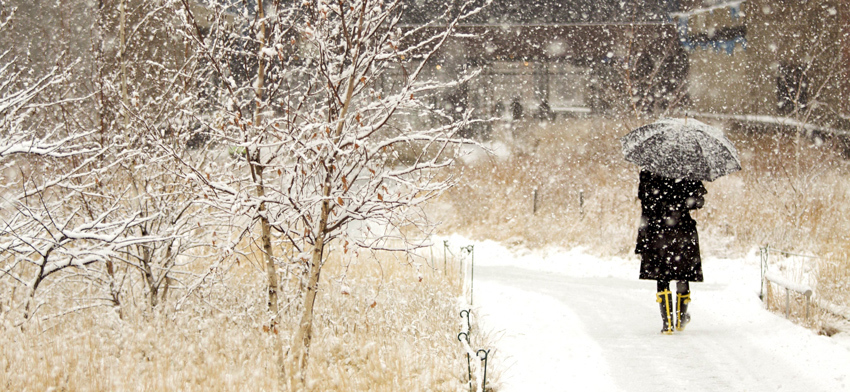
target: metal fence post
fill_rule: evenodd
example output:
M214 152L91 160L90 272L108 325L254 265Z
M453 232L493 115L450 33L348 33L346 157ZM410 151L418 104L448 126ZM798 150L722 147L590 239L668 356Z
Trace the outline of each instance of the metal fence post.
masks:
M476 354L483 363L483 370L482 391L486 391L487 374L487 370L488 358L490 350L479 349ZM481 357L480 353L484 353L483 357Z
M464 348L466 352L467 358L468 385L470 392L472 392L474 387L471 365L471 353L474 351L470 345L471 325L470 315L471 317L471 310L465 309L460 311L460 318L466 318L466 329L458 334L457 338L461 343L465 343ZM483 377L481 385L483 390L486 391L487 377L487 368L490 349L480 349L475 352L476 357L483 362ZM481 374L476 373L476 377Z
M471 268L470 291L470 305L472 305L474 300L474 249L474 245L469 245L469 252L471 256Z
M444 240L443 242L444 246L444 275L446 275L447 267L447 256L448 240Z
M764 301L765 289L765 272L767 267L769 252L769 244L764 247L760 247L760 266L761 280L760 293L759 298Z
M437 269L436 265L434 261L434 258L433 245L431 246L429 246L430 260L430 265L432 270L432 274L433 274L433 270ZM430 237L429 240L430 242Z
M470 345L470 340L469 335L471 331L470 311L465 309L460 311L460 317L464 318L465 316L467 325L466 332L462 332L458 334L458 340L463 342L462 336L466 340L467 346ZM472 390L472 381L471 362L471 358L468 351L467 353L468 375L468 384L471 392Z
M466 317L467 327L467 331L470 332L471 332L471 327L470 314L469 310L463 310L460 312L460 316L461 318Z
M461 248L461 252L466 251L470 256L470 305L472 305L474 300L473 298L474 280L474 245L468 245L468 246Z
M468 383L470 391L472 391L472 382L471 363L471 359L469 354L467 351L466 357L467 355L468 371ZM458 340L462 342L465 338L468 346L469 344L469 337L467 333L463 332L462 332L458 334Z

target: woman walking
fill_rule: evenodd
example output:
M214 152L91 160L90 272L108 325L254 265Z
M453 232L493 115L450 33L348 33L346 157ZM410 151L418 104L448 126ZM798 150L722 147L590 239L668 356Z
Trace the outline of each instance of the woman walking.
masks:
M687 311L690 295L689 282L703 282L698 236L694 219L690 215L690 210L701 208L704 203L705 189L701 181L668 178L641 170L638 194L642 208L642 215L637 240L636 253L641 255L640 279L657 280L656 300L660 305L662 320L662 334L672 334L674 329L681 331L690 320L690 316ZM669 286L671 281L676 281L676 293L675 319L672 301L672 293Z
M657 291L656 298L660 305L663 324L662 333L672 334L674 329L682 330L690 320L687 310L690 299L689 282L701 282L703 278L696 223L690 215L690 211L702 207L706 191L701 181L711 181L741 169L737 151L720 129L693 119L664 118L631 131L620 139L625 159L641 167L639 191L642 208L642 217L637 240L636 253L641 255L640 279L657 280ZM674 279L677 283L675 320L673 314L672 295L669 285Z

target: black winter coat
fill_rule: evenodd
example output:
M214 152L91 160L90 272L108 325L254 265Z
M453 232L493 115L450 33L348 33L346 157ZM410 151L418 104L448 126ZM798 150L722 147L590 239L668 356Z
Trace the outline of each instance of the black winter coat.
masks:
M700 181L679 180L658 176L646 171L641 171L638 195L642 206L642 215L637 240L636 253L642 255L640 279L690 281L701 282L703 278L696 223L690 215L689 211L703 207L706 190Z

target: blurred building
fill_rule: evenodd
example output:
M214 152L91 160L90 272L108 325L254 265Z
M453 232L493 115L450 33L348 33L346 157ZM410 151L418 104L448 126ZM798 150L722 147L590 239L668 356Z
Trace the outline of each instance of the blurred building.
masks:
M685 81L688 71L687 55L678 42L678 35L669 15L679 9L678 1L658 0L534 0L530 1L494 0L492 4L473 18L463 21L454 40L447 44L433 66L435 77L444 72L448 77L471 67L481 67L483 74L469 86L462 87L463 99L455 100L475 107L478 114L497 116L510 119L519 116L549 118L556 114L611 113L640 106L640 111L652 111L679 104L686 93ZM403 24L421 26L446 11L442 2L408 0L405 4Z
M827 128L850 129L850 19L850 3L845 0L738 0L730 1L708 0L682 0L682 11L672 14L677 24L682 45L688 50L690 59L689 90L694 111L714 114L775 116L788 117Z

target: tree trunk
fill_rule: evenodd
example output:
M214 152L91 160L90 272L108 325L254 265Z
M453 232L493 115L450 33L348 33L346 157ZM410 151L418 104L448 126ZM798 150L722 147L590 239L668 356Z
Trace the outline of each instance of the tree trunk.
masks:
M261 203L258 208L261 225L262 235L261 239L268 277L269 311L272 316L269 329L276 332L279 312L278 290L279 286L279 279L274 262L271 240L271 230L269 221L267 216L265 203ZM264 84L265 64L263 53L267 41L263 0L258 0L257 5L258 16L260 21L259 41L257 78L255 94L256 98L256 103L253 115L253 126L262 127L262 109L261 104L264 94ZM261 200L264 195L263 170L259 148L251 154L247 154L250 161L252 175L256 186L257 195Z
M33 311L32 306L35 300L35 296L38 288L45 277L45 272L49 257L52 252L55 248L51 247L52 248L48 249L42 258L42 263L39 269L38 273L33 281L31 290L25 306L24 315L24 320L29 320L31 315L31 311Z
M34 281L25 305L24 314L23 316L24 320L30 320L31 312L35 312L32 308L35 301L35 296L38 288L44 277L44 272L45 266L47 262L47 257L43 257L43 264L40 268L40 270Z
M119 317L119 319L123 319L123 312L121 307L120 298L120 291L118 287L115 282L114 273L114 265L112 260L107 260L106 263L107 271L109 278L109 288L113 307L117 313Z
M126 131L129 124L129 104L127 86L126 61L125 62L126 41L125 37L126 7L125 0L121 0L120 6L120 25L119 32L120 38L119 59L121 71L121 90L123 105L122 111L124 115L123 122L124 130Z
M105 95L105 77L104 75L106 66L104 42L106 33L104 26L105 17L104 12L105 4L103 0L99 0L97 7L97 38L95 50L95 54L96 74L99 98L99 108L100 146L103 147L106 143L106 138L109 133L107 121L107 113L108 107ZM123 314L121 310L119 297L116 288L114 273L114 266L112 260L107 260L106 264L110 287L110 293L112 297L113 307L118 310L119 318L123 319ZM124 25L124 11L122 2L121 17L121 37L122 56L121 60L123 67Z
M304 296L302 318L292 344L289 361L291 367L290 378L298 387L291 390L296 391L302 388L306 380L306 375L310 346L312 339L312 326L315 302L317 297L325 243L325 237L330 209L330 202L328 198L330 193L329 178L326 178L323 193L325 197L322 203L322 210L311 260L309 281Z
M167 244L166 252L164 258L163 268L163 272L160 277L157 281L157 287L162 286L161 294L158 303L163 305L166 303L167 297L168 292L171 279L168 275L171 266L172 248L174 241L174 239Z
M270 321L270 329L276 332L279 312L279 304L278 295L279 279L273 257L273 251L271 242L270 225L267 217L264 214L260 219L261 223L263 252L266 263L266 267L268 279L268 288L269 300L268 305L272 318ZM265 211L265 205L261 204L259 210L261 213ZM262 192L262 185L258 186L258 192Z
M261 243L265 262L268 281L268 309L271 315L269 329L276 332L278 322L279 308L278 291L279 283L277 271L275 266L271 241L271 229L266 210L265 202L261 202L258 208L258 213L262 232ZM256 160L258 152L252 154L251 151L246 151L248 156L254 155L256 157L251 158L250 168L256 187L257 198L263 199L265 193L263 179L263 168Z
M142 245L142 258L143 276L148 286L149 294L149 310L151 311L157 307L158 303L158 283L154 276L153 270L151 267L153 253L146 245Z

